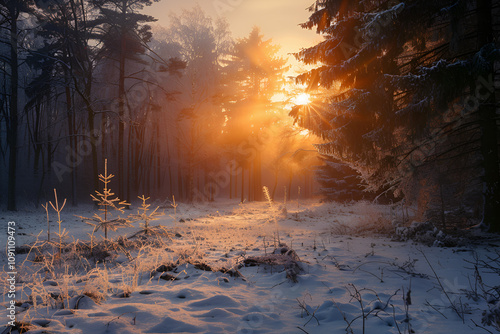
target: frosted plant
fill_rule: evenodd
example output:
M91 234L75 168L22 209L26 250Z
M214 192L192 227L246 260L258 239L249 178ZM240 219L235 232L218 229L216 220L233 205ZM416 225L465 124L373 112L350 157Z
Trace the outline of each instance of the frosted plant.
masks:
M113 197L115 194L107 187L114 175L112 174L107 175L107 159L105 159L105 173L99 175L99 180L105 185L102 193L97 190L95 191L95 195L90 195L93 201L97 202L100 207L99 210L103 214L94 214L94 216L89 218L88 217L76 216L80 218L86 223L94 227L94 233L103 228L105 234L105 238L107 241L107 233L108 229L115 231L119 228L124 227L133 227L130 223L129 219L120 217L112 218L111 209L123 213L126 205L131 205L125 201L120 200L118 197Z
M172 195L173 199L173 203L171 205L174 209L174 221L176 218L176 209L178 205L179 204L176 204L174 195Z
M275 241L277 238L278 243L277 245L279 246L281 242L280 241L279 231L278 224L278 220L276 216L276 211L273 204L268 188L265 186L263 186L263 192L271 210L271 220L273 220L275 224L275 230L276 228L275 235Z
M169 215L173 220L174 224L174 228L178 227L177 226L177 222L176 213L178 205L175 201L175 198L173 194L172 197L173 201L170 205L174 208L174 215Z
M58 223L59 231L57 235L59 238L59 258L61 257L62 249L62 241L63 239L67 234L66 230L61 231L61 225L62 221L60 215L60 214L64 207L66 203L66 199L65 198L61 207L59 207L56 188L55 190L54 188L55 201L55 205L51 202L49 200L49 203L52 207L57 213L58 218L57 223ZM47 212L47 216L48 218L48 214Z
M165 214L162 212L158 212L159 206L150 212L148 212L150 208L151 204L147 204L147 200L149 200L149 196L147 199L144 195L137 197L142 200L142 205L138 209L137 214L133 214L128 217L134 221L143 221L139 224L144 228L133 236L141 233L148 234L155 231L150 228L149 225L150 222L159 219L157 218Z
M266 200L268 203L271 209L273 206L273 202L272 200L268 189L267 186L263 186L263 192L265 196Z
M47 241L50 242L50 226L49 217L48 208L48 204L46 201L45 205L43 204L41 204L43 208L44 208L46 212L47 228Z

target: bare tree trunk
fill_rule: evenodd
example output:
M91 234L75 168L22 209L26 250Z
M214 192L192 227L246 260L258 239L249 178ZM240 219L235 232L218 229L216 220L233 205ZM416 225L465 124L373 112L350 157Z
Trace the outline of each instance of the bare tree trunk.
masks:
M127 162L126 166L123 166L126 168L126 172L124 171L126 177L125 181L126 185L126 202L130 204L130 195L131 191L130 186L131 183L130 180L132 176L131 173L131 169L133 169L135 164L134 164L134 151L132 147L132 139L133 133L132 128L130 122L128 127L127 136L128 134L127 141L127 152L126 156L127 158ZM137 151L135 153L136 154L139 152Z
M256 201L261 201L262 199L262 155L260 150L257 146L256 149L256 155L253 164L254 164L253 189L253 199Z
M253 201L253 189L254 191L252 184L253 186L252 179L252 164L249 164L248 169L248 200L249 202Z
M232 199L233 181L233 176L231 173L229 176L229 199Z
M184 200L183 183L183 176L184 178L182 171L183 166L181 165L182 159L181 152L180 141L177 137L176 141L177 161L177 184L179 199Z
M145 189L145 184L142 184L141 180L145 179L141 174L141 165L140 161L144 158L144 151L140 149L139 138L143 137L141 130L136 126L131 126L132 133L135 137L134 143L130 149L136 152L131 154L135 157L136 164L133 170L133 177L135 189L139 192L144 193Z
M170 148L169 137L167 133L166 139L167 157L168 174L169 186L169 196L172 196L173 194L173 187L172 172L171 159L170 152Z
M156 174L156 195L158 196L161 189L163 185L162 186L161 169L161 161L160 156L161 158L160 141L159 139L160 137L159 122L157 119L156 126L155 136L152 140L156 147L156 162L155 166Z
M121 25L120 40L119 63L119 80L118 85L119 113L118 149L118 169L120 173L119 176L119 191L118 198L127 199L128 194L126 194L126 181L124 151L125 120L125 64L126 60L125 55L126 50L125 27ZM122 1L121 15L123 24L125 24L126 10L126 1Z
M9 119L8 136L9 150L8 193L8 200L7 209L10 211L17 211L16 198L17 161L18 129L18 87L19 83L18 60L18 38L17 19L19 15L19 12L14 1L8 1L8 7L10 20L10 59L9 63L11 71L11 78L10 82L11 86L11 94L9 108Z
M278 183L278 172L277 170L274 174L274 182L273 189L271 194L271 198L273 202L275 198L275 195Z
M193 202L194 194L194 169L192 153L188 151L188 164L187 185L187 200L189 203Z
M106 158L107 150L106 146L107 144L107 115L105 114L103 114L101 120L101 137L102 135L101 144L101 151L102 161L104 161L107 157Z
M237 198L238 196L238 174L234 175L234 197Z
M482 134L481 139L481 152L483 157L484 177L485 186L484 195L484 203L483 224L490 226L490 232L500 232L500 180L499 161L498 138L498 126L497 121L495 91L493 91L486 100L482 102L479 108L480 126ZM477 4L478 8L479 44L481 47L494 42L494 32L492 22L492 4L491 0L478 0ZM487 74L494 76L494 70L492 65Z
M45 113L45 118L46 122L45 127L46 129L50 129L49 131L46 131L47 135L46 141L47 143L46 158L46 165L49 176L52 171L52 160L53 150L52 133L51 128L52 124L51 120L52 120L50 100L47 99L47 108L48 112Z
M87 103L87 110L89 127L89 131L91 135L91 149L93 176L93 186L95 190L99 189L98 176L98 172L97 149L96 145L95 126L95 113L91 105ZM90 96L90 94L86 96Z
M241 185L241 203L245 202L244 201L244 196L245 188L244 190L245 186L244 188L245 180L245 169L246 168L242 167Z
M67 114L68 130L70 150L74 153L75 156L78 156L77 148L75 144L76 142L75 133L73 125L74 119L73 110L72 95L70 89L70 83L69 74L66 69L65 74L65 91ZM71 172L71 182L72 204L73 206L77 206L76 176L77 166L76 164L73 164Z
M188 163L187 186L187 200L190 204L194 199L194 189L195 185L194 180L194 165L195 161L194 152L194 148L196 140L195 135L195 126L192 122L191 129L190 133L191 135L188 152L187 151L188 159Z

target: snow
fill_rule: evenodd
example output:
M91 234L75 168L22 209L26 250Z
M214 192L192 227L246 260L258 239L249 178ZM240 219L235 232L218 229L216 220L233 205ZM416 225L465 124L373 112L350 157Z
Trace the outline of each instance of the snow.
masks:
M485 299L471 297L475 284L474 253L481 259L494 256L498 240L457 248L428 247L411 241L397 242L374 233L386 224L392 228L393 218L388 207L363 203L345 205L310 201L294 201L269 207L268 203L243 203L227 201L207 204L179 205L176 215L165 205L166 215L151 224L160 224L179 234L159 247L147 247L131 252L132 261L120 251L110 263L96 265L91 272L68 273L71 268L62 268L58 277L51 277L39 264L26 261L17 280L17 301L24 302L16 307L18 321L30 322L33 326L29 333L325 333L363 333L363 325L366 333L442 333L485 333L475 323L491 330L496 329L481 324L482 312L491 308L492 315L500 309L498 300L492 300L490 307ZM47 239L44 209L2 214L4 222L15 221L22 235L17 236L18 245ZM93 206L64 209L62 216L64 226L76 240L87 240L92 228L73 216L93 214ZM247 258L260 258L290 254L289 249L293 249L298 257L301 270L294 283L283 266L279 264L240 266ZM40 291L56 294L66 293L71 297L65 301L64 309L53 299L45 306ZM110 232L110 238L134 234L140 224L134 223L135 227ZM481 272L484 284L499 285L498 274ZM276 254L272 254L276 242L275 219L278 225L280 242L286 244ZM84 295L84 291L103 292L103 300L99 301ZM168 271L176 280L160 279L164 269ZM42 275L37 282L28 269L37 270ZM27 302L32 292L39 303L35 306ZM18 267L25 260L27 254L17 254ZM242 276L221 272L230 268L236 269ZM8 306L8 299L5 289L1 305ZM2 235L6 235L6 222L0 226ZM166 265L183 260L174 269ZM7 310L1 310L1 319L7 319ZM6 257L3 252L1 260L5 272ZM452 303L461 311L458 315L451 307ZM211 267L212 271L205 271L200 264ZM163 263L163 269L155 271Z

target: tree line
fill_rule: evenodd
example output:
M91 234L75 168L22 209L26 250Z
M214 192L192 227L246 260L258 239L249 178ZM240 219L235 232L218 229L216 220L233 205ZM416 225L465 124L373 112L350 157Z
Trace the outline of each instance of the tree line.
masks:
M198 6L171 16L168 27L152 26L156 18L139 12L152 0L0 0L0 140L2 201L6 200L8 210L16 210L19 198L39 203L54 186L76 205L79 198L99 188L98 177L106 158L115 176L117 195L128 202L140 194L188 201L213 200L219 195L246 200L260 200L264 183L276 191L279 183L291 188L300 184L307 194L312 192L312 167L316 162L313 154L297 154L308 145L308 137L296 135L299 130L286 117L287 93L285 87L286 61L278 54L280 48L254 28L246 38L232 39L227 21L209 18ZM286 96L278 101L273 98L277 93Z

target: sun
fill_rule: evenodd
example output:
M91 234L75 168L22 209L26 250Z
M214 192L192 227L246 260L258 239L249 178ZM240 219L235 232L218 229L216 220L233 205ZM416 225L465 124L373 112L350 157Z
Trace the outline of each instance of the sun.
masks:
M293 98L293 102L297 105L306 105L310 103L310 95L306 93L302 93Z

